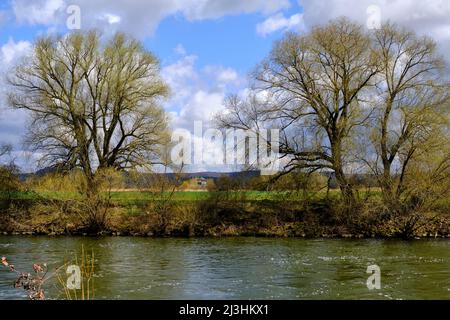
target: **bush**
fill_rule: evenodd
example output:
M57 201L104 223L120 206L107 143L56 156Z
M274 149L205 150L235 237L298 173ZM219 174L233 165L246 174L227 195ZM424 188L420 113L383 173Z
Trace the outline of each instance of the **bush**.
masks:
M20 181L18 176L19 172L18 168L14 164L0 167L0 193L3 199L10 201L14 193L18 192L22 189L22 185Z

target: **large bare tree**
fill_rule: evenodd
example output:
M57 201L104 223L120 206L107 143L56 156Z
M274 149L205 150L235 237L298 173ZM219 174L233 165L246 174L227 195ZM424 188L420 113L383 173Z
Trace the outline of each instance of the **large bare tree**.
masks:
M409 171L410 166L416 159L423 158L424 153L430 158L445 147L450 142L448 134L445 130L449 124L448 119L450 107L449 92L450 86L446 77L444 60L438 55L436 44L433 40L427 37L421 37L410 31L395 25L388 23L374 33L373 38L373 44L379 58L381 71L376 93L378 100L375 107L376 115L371 137L374 144L377 157L371 167L378 177L385 201L392 208L397 208L404 191L407 190L405 183L407 174L415 174ZM439 170L450 167L450 157L442 158L438 166Z
M364 122L364 111L362 106L367 92L379 70L375 56L370 48L370 38L361 26L344 19L340 19L323 26L316 27L304 35L289 33L281 40L276 42L271 53L256 70L253 76L256 81L256 89L264 91L270 98L270 103L264 103L259 107L248 107L248 103L241 104L243 109L235 103L229 106L229 115L222 118L222 125L226 123L230 126L242 126L241 122L247 118L253 121L256 113L266 121L274 121L281 130L282 140L280 144L280 154L288 160L286 170L304 168L315 170L333 170L346 203L352 203L355 197L353 188L346 174L347 160L347 152L351 142L350 138L355 128ZM248 110L252 110L253 117L248 117Z
M84 172L88 185L88 190L93 188L95 172L103 168L113 168L124 169L150 165L158 161L161 149L168 141L168 132L167 117L158 102L168 94L168 86L160 79L158 59L146 50L140 42L119 33L108 41L104 41L96 31L86 33L72 33L63 37L45 37L38 40L34 46L33 54L19 65L9 80L12 87L9 101L13 108L29 110L32 118L27 141L32 149L43 154L42 161L47 165L62 165L69 168L80 167Z

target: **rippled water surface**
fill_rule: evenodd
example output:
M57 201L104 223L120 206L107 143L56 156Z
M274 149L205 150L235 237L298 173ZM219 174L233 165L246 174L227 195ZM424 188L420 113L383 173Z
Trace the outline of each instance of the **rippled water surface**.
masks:
M212 239L161 239L122 237L110 237L97 239L77 237L73 238L25 237L1 236L0 241L0 254L7 257L19 269L30 271L33 262L47 262L52 270L81 250L82 243L86 249L94 249L96 260L95 295L97 299L450 299L450 240L413 241L409 242L393 240L314 240L292 239L236 238ZM0 271L0 299L25 299L24 293L11 287L15 276L2 267ZM366 266L376 264L381 268L381 290L368 290L366 284L367 277ZM47 298L63 297L55 278L47 286Z

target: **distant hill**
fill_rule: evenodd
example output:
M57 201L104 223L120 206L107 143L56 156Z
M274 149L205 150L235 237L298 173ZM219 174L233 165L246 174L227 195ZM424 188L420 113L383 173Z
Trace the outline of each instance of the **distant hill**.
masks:
M45 167L47 168L40 169L33 173L20 173L19 175L19 179L22 181L24 181L30 177L34 176L41 177L46 175L49 174L57 172L57 168L55 167Z
M183 173L179 174L171 173L143 173L140 178L140 182L133 181L127 177L129 177L125 171L124 176L124 182L127 187L132 187L134 184L142 182L143 183L151 177L163 175L172 180L179 180L184 181L196 178L202 178L216 180L222 177L226 177L239 180L244 182L260 175L260 171L255 170L253 171L231 172L217 172L213 171L197 172ZM374 187L379 186L375 176L371 174L354 174L352 177L353 182L360 185L364 185ZM24 181L30 177L33 176L41 177L57 171L57 169L53 167L49 167L38 170L34 173L29 173L19 174L20 181ZM322 174L330 179L329 182L331 188L337 188L338 186L333 172L323 172Z
M210 171L202 172L194 172L177 174L173 173L146 173L142 176L151 175L164 175L171 179L181 178L181 180L188 180L194 178L199 178L212 179L216 180L222 177L237 178L246 180L255 177L260 176L260 171L254 171L232 172L208 172ZM58 171L55 167L49 167L38 170L33 173L25 173L19 174L20 180L24 181L30 177L34 176L41 177Z
M244 172L200 172L182 173L178 174L174 173L150 173L142 174L139 180L143 182L148 178L162 175L173 181L183 181L190 180L194 178L200 178L216 180L223 177L227 177L233 179L238 179L242 181L246 181L253 178L260 176L260 171L248 171ZM134 180L135 181L128 180L125 173L125 184L130 187L135 184L139 184L141 182Z
M185 173L181 174L185 180L186 179L197 178L202 177L208 179L217 179L223 177L238 178L242 178L246 179L255 177L260 176L260 171L244 171L242 172L203 172Z

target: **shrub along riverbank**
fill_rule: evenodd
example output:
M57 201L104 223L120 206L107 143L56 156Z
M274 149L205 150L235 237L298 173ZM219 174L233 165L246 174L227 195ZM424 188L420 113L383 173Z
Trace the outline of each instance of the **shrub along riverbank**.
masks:
M66 194L50 195L19 193L1 200L0 232L7 234L65 235L82 235L161 236L254 236L281 237L370 237L389 238L450 237L450 203L447 199L439 202L433 207L424 212L416 212L412 210L406 214L392 213L386 210L377 192L362 194L360 200L350 212L346 210L337 193L326 194L322 193L254 192L231 192L191 193L187 192L161 193L117 192L101 198L95 203L87 203L82 199L76 199Z

